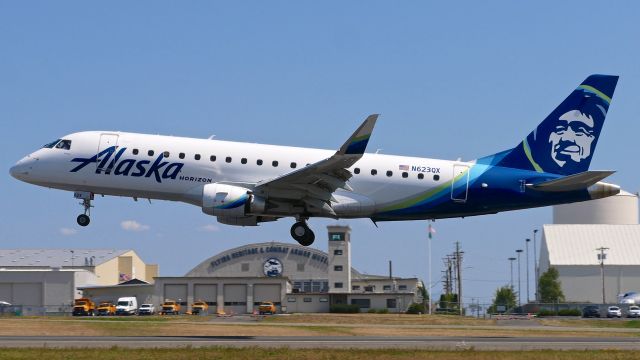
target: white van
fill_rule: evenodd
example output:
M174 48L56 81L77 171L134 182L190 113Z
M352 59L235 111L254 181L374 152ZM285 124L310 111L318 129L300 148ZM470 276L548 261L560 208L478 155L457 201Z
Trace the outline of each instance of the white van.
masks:
M122 297L118 299L116 306L116 315L132 315L136 314L138 308L137 299L136 297Z

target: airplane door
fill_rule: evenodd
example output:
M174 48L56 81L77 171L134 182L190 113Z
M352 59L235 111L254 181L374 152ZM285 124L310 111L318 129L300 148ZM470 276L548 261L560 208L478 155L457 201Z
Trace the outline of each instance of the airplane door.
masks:
M108 148L113 146L117 146L118 139L118 135L116 134L103 133L100 137L99 145L98 150L98 154ZM101 164L102 161L98 161L95 165L99 168Z
M451 190L451 199L456 202L466 202L467 198L468 191L469 173L469 167L466 165L462 165L456 164L453 168L453 178Z

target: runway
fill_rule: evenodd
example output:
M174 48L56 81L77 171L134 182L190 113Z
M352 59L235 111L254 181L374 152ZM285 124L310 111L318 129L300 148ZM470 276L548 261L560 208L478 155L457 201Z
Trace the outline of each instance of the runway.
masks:
M350 348L367 349L397 348L401 349L484 350L590 350L601 349L640 350L640 339L633 337L378 337L362 336L327 337L285 336L281 337L271 336L254 337L250 336L134 336L122 337L64 336L0 336L0 347L21 347L76 348L113 347L150 348L201 347L221 346L230 347L278 347L301 348L325 348L346 349Z

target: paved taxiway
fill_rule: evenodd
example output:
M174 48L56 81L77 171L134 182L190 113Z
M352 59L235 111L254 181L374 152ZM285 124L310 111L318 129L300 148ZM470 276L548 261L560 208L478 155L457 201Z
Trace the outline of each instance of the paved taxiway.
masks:
M44 347L53 348L74 347L109 347L113 346L143 348L153 348L189 346L196 347L222 346L237 347L254 347L325 348L354 348L369 349L390 348L413 349L446 349L505 350L534 350L543 349L566 350L601 349L640 350L640 339L633 337L458 337L371 337L367 336L319 337L310 337L296 336L278 337L262 336L258 337L244 336L167 336L113 337L71 336L0 336L0 347Z

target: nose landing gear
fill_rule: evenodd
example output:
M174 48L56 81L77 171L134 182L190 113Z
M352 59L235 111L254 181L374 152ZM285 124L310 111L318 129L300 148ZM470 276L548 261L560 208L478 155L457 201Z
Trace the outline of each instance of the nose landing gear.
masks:
M291 235L300 245L305 246L309 246L315 241L315 236L313 232L307 225L305 221L296 221L291 228Z
M90 216L91 201L94 197L94 194L90 192L75 192L73 196L77 199L80 199L84 200L80 203L84 208L84 214L78 215L77 220L78 225L85 227L90 224L90 219L89 214Z

